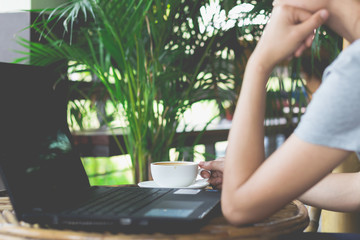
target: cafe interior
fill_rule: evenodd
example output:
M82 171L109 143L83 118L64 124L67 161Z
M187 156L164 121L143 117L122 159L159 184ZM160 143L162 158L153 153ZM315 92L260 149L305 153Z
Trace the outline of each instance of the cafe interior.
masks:
M221 192L199 176L198 162L211 161L225 156L228 136L247 61L264 30L272 11L272 1L188 0L171 1L111 0L30 0L12 1L0 0L0 61L2 92L2 108L11 112L2 112L1 123L8 143L0 151L14 147L21 157L28 148L20 145L28 140L29 130L34 133L48 131L47 122L51 125L61 119L69 132L69 142L78 155L78 159L89 186L134 189L175 189L173 195L189 195L201 192L217 194L217 204L199 226L180 221L188 210L180 204L176 210L177 217L175 226L170 224L172 220L168 214L176 211L170 207L160 214L159 208L148 211L144 221L125 217L116 220L119 228L92 228L93 221L85 220L76 227L46 224L46 213L35 215L40 217L27 221L19 212L24 211L22 204L39 204L51 201L55 205L61 202L61 191L46 200L31 196L41 191L29 184L25 193L18 193L25 179L15 179L16 174L6 173L12 166L1 163L0 200L0 239L213 239L360 239L360 214L328 211L307 205L296 199L270 217L254 224L234 226L225 219L219 206ZM269 156L292 134L319 84L323 71L349 43L327 28L322 26L316 32L313 45L302 57L285 61L275 67L266 87L266 108L264 126L264 138L265 156ZM173 164L177 162L184 164L173 169L194 168L194 180L185 186L159 186L152 163ZM336 168L334 172L357 172L360 168L359 160L354 152L346 161ZM55 174L71 185L72 171L59 165ZM167 169L160 173L179 179L185 176ZM37 183L52 182L50 169ZM132 224L138 220L139 225L128 231L120 225ZM160 216L160 228L156 222L153 229L150 222ZM60 94L48 95L57 86L61 89ZM64 104L58 108L44 104L52 102ZM36 110L32 103L44 105L43 110ZM58 142L64 144L63 135L57 134ZM195 207L202 200L191 200ZM141 224L150 226L144 231ZM55 118L62 109L64 114ZM8 124L14 127L10 132ZM61 215L55 220L60 222ZM166 179L164 184L172 182Z

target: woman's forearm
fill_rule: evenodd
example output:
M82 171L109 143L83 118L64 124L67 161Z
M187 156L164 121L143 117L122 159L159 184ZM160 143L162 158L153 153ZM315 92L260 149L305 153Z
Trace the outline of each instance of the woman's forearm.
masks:
M226 161L227 169L225 166L225 173L227 176L231 176L231 182L236 182L238 186L233 187L239 187L257 167L261 164L264 159L264 118L265 108L266 88L265 88L269 73L265 71L258 66L255 60L250 59L245 72L241 93L237 105L233 120L233 125L229 135L229 143L227 148Z
M249 61L245 73L242 88L233 120L233 125L230 132L226 157L224 173L222 200L224 206L239 206L233 202L238 201L236 195L240 188L261 164L264 160L264 119L266 91L266 84L269 74L269 70L263 68L258 62L256 57L252 57ZM231 213L236 209L228 208Z
M354 211L360 211L360 173L358 172L356 173L334 173L330 174L302 195L299 200L309 205L328 210L335 211L345 212Z

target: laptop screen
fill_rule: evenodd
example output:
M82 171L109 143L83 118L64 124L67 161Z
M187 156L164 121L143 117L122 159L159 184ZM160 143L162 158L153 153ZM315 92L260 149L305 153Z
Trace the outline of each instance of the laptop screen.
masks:
M73 146L67 123L67 101L66 80L59 81L59 75L49 68L38 67L26 65L0 63L1 83L0 93L1 105L0 135L1 139L0 152L0 162L1 172L8 191L17 209L41 208L46 209L53 205L54 201L63 204L73 202L75 197L89 188L89 182L79 157Z

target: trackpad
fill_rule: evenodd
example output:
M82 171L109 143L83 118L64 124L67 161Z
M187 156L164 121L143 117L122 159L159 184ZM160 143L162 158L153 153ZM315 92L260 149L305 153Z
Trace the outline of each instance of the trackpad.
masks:
M145 216L152 217L170 217L185 218L187 217L204 202L200 201L163 201L153 207L152 209L145 213Z

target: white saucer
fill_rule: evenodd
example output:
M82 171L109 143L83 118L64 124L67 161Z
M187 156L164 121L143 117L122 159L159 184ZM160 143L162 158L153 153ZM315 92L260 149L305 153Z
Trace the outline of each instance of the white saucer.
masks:
M206 181L209 179L198 179L200 180L196 180L195 183L189 186L185 187L176 187L174 188L189 189L193 189L204 188L208 186L210 184ZM138 186L144 188L166 188L164 187L159 186L153 181L146 181L138 183Z

